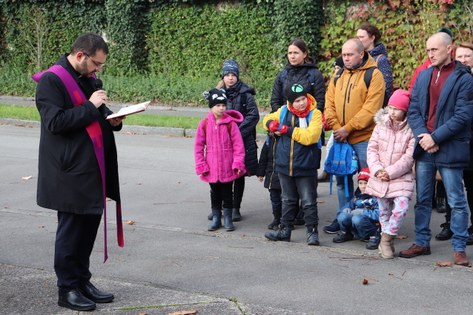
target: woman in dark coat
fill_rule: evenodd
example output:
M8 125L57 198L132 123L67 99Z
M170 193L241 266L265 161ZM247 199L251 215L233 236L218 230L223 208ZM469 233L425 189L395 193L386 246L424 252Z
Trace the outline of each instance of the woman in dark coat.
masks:
M240 208L244 192L245 184L245 176L250 176L256 175L258 164L257 155L256 132L256 126L260 119L258 108L254 96L256 91L239 79L240 72L238 63L234 60L230 59L223 62L221 73L221 81L217 87L225 89L227 97L227 109L237 110L242 114L244 118L239 127L243 140L245 148L245 166L247 171L245 175L234 181L233 194L233 211L232 215L233 221L241 221Z

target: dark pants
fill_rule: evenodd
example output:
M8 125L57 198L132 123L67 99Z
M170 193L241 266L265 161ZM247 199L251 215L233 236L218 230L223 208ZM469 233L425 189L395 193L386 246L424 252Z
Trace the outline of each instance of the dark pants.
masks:
M318 224L317 192L317 176L301 177L295 177L289 176L279 173L279 178L282 190L282 216L281 223L285 226L291 226L294 222L298 209L299 197L301 201L301 211L303 211L305 224L307 226L313 226Z
M101 215L82 215L57 211L58 225L56 234L54 268L58 279L57 284L60 289L66 290L76 288L81 284L90 280L91 274L89 270L90 262L90 258L101 219Z
M244 192L245 186L245 176L240 177L234 181L233 190L233 208L240 208Z
M211 200L211 207L214 209L222 209L222 202L223 204L223 208L227 208L231 209L233 205L233 197L232 190L233 182L222 183L218 182L219 183L209 183L211 190L210 194Z
M275 219L280 219L282 214L282 191L279 189L268 189L270 194L270 199L272 207L272 212Z

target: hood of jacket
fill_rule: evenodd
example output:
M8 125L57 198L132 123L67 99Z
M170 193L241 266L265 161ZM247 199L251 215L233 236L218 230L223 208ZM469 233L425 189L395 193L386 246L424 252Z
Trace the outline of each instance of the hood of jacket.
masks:
M369 53L372 57L376 59L376 57L380 55L384 55L384 56L388 57L388 54L386 48L383 43L378 43L373 49L369 51Z
M227 88L225 88L225 90L227 97L231 99L236 97L239 94L249 93L253 95L257 95L256 94L255 88L251 87L250 87L245 83L243 81L239 80L236 84L231 87Z
M407 114L404 120L399 124L395 125L392 120L389 116L387 107L381 109L375 114L374 118L374 122L378 125L382 126L387 127L394 130L402 130L406 132L407 132L411 129L408 124L407 121Z
M234 110L226 110L219 122L219 124L227 124L231 122L232 121L236 122L238 124L242 122L244 118L242 114L238 111ZM210 115L214 121L215 119L212 113L209 113L209 117Z

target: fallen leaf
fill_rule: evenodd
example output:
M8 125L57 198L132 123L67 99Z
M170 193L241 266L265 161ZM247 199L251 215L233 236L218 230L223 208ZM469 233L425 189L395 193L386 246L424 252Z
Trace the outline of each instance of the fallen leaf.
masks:
M404 240L402 239L406 239L409 237L405 235L397 235L396 238L399 239Z
M147 315L147 313L145 312L141 312L137 315Z
M363 278L362 283L364 285L368 285L369 282L367 278Z
M436 266L441 267L451 267L453 264L453 262L449 261L445 261L441 262L436 262Z
M125 224L132 225L134 225L135 221L131 220L127 220L126 222L125 220Z
M29 175L31 176L26 176L22 177L22 180L26 180L24 181L29 180L34 176Z
M187 310L183 311L179 311L167 314L168 315L192 315L197 314L197 311L195 310Z

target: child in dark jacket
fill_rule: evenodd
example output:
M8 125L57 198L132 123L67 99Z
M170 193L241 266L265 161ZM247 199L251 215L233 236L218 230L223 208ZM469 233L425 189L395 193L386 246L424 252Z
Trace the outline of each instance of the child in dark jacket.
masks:
M276 151L277 138L275 138L274 134L270 133L267 137L260 154L259 162L256 174L260 182L264 182L264 187L267 188L270 194L270 199L272 207L273 221L268 225L268 229L277 229L279 226L282 213L282 204L281 193L282 193L278 175L275 170L274 159L275 149Z
M344 206L340 210L337 216L337 219L340 226L340 231L336 237L334 237L333 242L340 243L354 239L355 237L361 240L366 240L379 234L379 227L378 223L379 219L379 210L377 198L370 195L366 194L366 189L368 181L370 177L370 173L368 168L364 168L359 172L358 179L358 188L355 193L355 196Z

